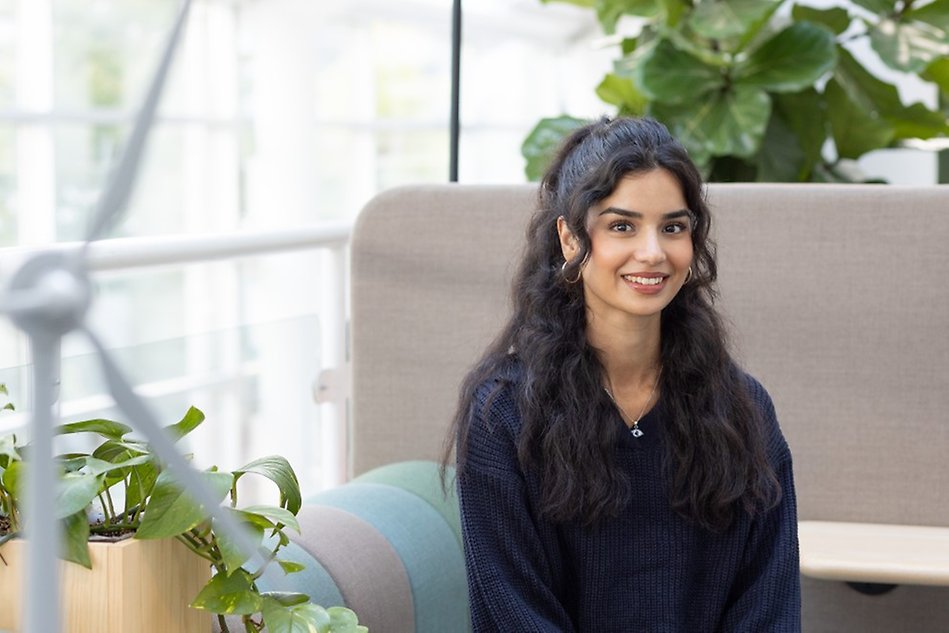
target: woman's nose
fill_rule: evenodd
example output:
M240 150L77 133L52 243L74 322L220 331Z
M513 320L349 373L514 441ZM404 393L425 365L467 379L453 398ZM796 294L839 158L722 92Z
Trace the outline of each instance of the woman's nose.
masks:
M650 265L655 265L665 261L665 253L660 242L658 235L653 232L645 232L642 237L635 253L637 260Z

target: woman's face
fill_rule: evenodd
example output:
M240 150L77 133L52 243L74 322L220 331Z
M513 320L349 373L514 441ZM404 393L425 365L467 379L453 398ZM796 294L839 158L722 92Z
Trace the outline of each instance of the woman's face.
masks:
M648 171L629 174L620 180L612 194L588 211L586 224L591 243L589 258L582 270L583 289L587 312L590 317L619 325L630 318L657 317L676 295L686 280L693 256L690 213L678 180L666 169L658 168ZM577 242L561 217L558 224L564 258L571 261L579 248Z

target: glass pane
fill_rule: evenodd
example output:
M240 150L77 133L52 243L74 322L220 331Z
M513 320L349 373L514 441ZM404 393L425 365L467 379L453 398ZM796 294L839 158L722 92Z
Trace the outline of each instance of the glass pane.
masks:
M181 451L194 454L194 464L201 469L216 465L228 471L257 458L277 454L287 458L297 473L304 492L311 495L322 488L321 422L318 405L313 402L311 384L319 369L319 322L313 314L207 332L113 349L110 353L163 426L177 422L192 405L207 416L201 426L178 444ZM130 423L126 415L112 404L100 375L98 359L89 353L64 356L62 367L63 400L61 418L64 423L100 417ZM24 387L31 382L31 365L0 368L0 381L8 385L19 414L0 413L0 434L16 432L19 437L29 438L28 428L11 426L12 421L28 425L29 395ZM248 488L240 489L243 504L277 501L274 489L262 478L248 478ZM95 447L95 439L73 435L60 443L57 450L88 451Z
M407 23L388 24L383 22L376 22L371 29L371 41L375 61L376 101L376 114L381 119L421 120L426 122L444 121L446 126L450 102L450 85L449 78L450 50L444 34Z
M15 102L15 72L16 56L15 52L16 34L15 30L16 24L14 5L14 0L0 0L0 109L11 108Z
M157 124L151 133L134 191L122 221L109 232L110 237L151 235L208 231L223 231L236 228L240 211L239 187L238 140L230 127L209 127L199 123L177 124ZM57 206L57 236L60 241L82 239L91 215L129 129L108 125L64 125L55 127Z
M16 206L15 198L16 190L16 154L15 131L12 125L0 125L0 247L16 245L17 239Z
M381 130L377 135L377 151L378 157L377 174L379 191L399 185L422 182L448 182L449 135L447 130L414 130Z
M52 4L54 37L54 95L56 107L65 109L108 108L137 108L158 58L165 33L171 25L177 3L160 0L124 0L120 2L109 0L54 0Z

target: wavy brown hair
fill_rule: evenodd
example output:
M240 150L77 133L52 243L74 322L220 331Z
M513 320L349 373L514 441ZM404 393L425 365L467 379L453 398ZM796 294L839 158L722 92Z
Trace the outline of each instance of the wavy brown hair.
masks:
M572 284L592 246L585 226L589 210L611 194L623 176L663 168L677 178L692 216L693 276L661 314L661 388L668 440L665 460L671 508L710 530L722 530L730 524L737 508L752 512L776 505L781 489L769 461L760 412L752 401L747 380L729 354L725 330L714 305L717 270L714 245L709 238L710 219L701 176L681 144L660 123L648 118L603 118L577 130L566 139L541 182L537 208L528 227L525 253L513 283L513 316L463 383L449 441L455 448L459 478L464 476L468 433L473 420L483 418L499 390L512 387L522 422L517 451L522 469L537 471L542 487L540 512L553 521L578 520L586 525L619 513L630 497L628 476L614 467L615 415L602 389L604 369L587 339L582 282ZM555 223L561 215L580 244L577 255L565 265ZM451 447L447 448L444 463L450 460ZM494 391L485 396L485 384Z

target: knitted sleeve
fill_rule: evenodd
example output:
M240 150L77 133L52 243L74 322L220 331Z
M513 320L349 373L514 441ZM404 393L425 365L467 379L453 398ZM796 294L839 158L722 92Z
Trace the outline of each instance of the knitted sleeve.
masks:
M566 633L574 630L570 619L557 597L563 582L560 562L549 558L541 534L542 527L533 515L527 486L517 458L516 440L519 418L510 388L494 383L483 387L476 398L475 415L469 431L465 463L458 480L463 535L473 629L474 633L495 633L501 631L516 631L526 633Z
M721 630L731 633L754 633L764 631L771 633L799 633L801 629L801 613L800 581L796 502L791 455L777 422L773 405L769 396L760 384L753 382L752 392L763 413L771 435L771 446L775 469L782 491L781 501L776 507L757 516L754 520L744 553L741 570L732 589Z

